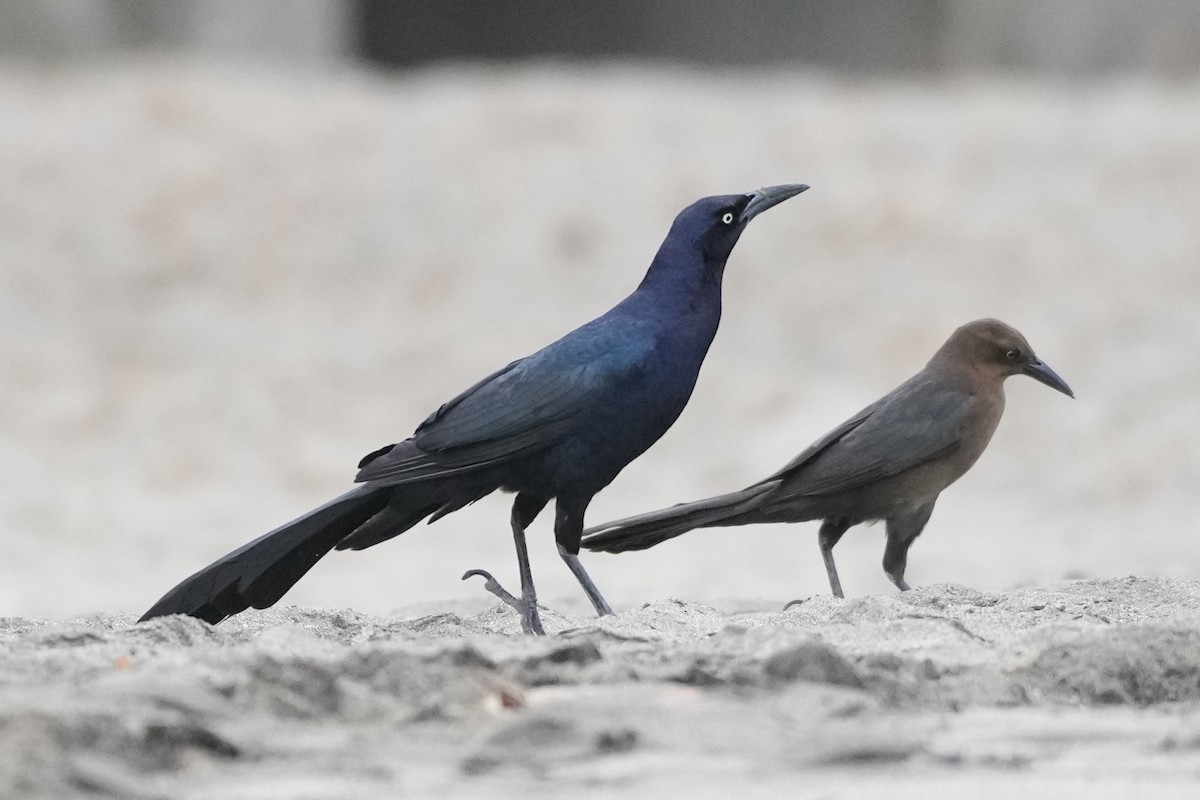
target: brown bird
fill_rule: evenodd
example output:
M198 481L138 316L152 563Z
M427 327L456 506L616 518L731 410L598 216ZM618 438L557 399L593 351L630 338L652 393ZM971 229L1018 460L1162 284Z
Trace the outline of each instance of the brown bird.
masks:
M1001 418L1005 403L1003 384L1007 377L1021 373L1074 398L1067 383L1040 359L1018 331L996 319L982 319L959 327L919 373L821 438L775 474L740 491L599 525L584 532L583 548L613 553L646 549L695 528L822 520L818 540L833 595L844 597L831 550L850 526L886 519L885 574L902 591L910 589L904 578L909 547L927 524L939 494L970 469L986 448Z

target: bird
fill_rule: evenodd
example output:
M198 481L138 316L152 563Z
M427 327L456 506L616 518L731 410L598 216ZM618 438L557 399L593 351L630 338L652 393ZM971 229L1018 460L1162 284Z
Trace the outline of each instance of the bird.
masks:
M586 508L593 497L668 430L687 404L720 320L722 279L727 259L749 222L763 212L809 188L805 184L783 184L743 193L705 197L684 208L676 217L638 287L613 308L543 348L492 373L447 402L422 421L408 439L373 451L360 460L354 488L213 562L173 587L142 616L140 622L169 614L187 614L213 624L251 607L262 609L274 604L330 550L362 550L397 536L427 518L430 523L498 490L515 494L510 519L521 585L521 597L512 596L486 570L470 570L462 577L484 576L486 589L519 613L524 633L544 634L525 539L525 530L550 501L555 499L554 530L558 551L600 616L613 612L577 558Z
M761 523L792 523L821 520L817 539L833 596L844 597L832 550L850 526L886 520L883 571L901 592L910 589L905 576L909 548L927 525L940 493L965 474L983 453L999 424L1005 405L1004 382L1011 375L1026 375L1072 398L1075 393L1053 369L1037 357L1022 333L997 319L980 319L958 327L921 371L814 442L779 471L741 490L587 528L581 546L587 550L614 553L647 549L697 528L736 526Z

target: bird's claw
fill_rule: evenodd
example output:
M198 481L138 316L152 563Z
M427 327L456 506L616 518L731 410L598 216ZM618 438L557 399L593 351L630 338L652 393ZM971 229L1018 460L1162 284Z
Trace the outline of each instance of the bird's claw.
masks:
M464 581L473 576L479 576L485 579L485 589L507 605L517 611L520 616L523 632L528 634L545 635L537 609L536 600L529 601L524 598L518 598L503 588L490 572L482 569L473 569L466 571L462 577Z
M782 610L786 611L787 610L794 606L803 605L806 601L806 599L795 599L785 604Z
M522 605L521 600L503 588L490 572L480 569L474 569L466 571L462 577L464 581L473 576L482 576L485 580L485 589L494 595L507 605L519 611L522 611Z

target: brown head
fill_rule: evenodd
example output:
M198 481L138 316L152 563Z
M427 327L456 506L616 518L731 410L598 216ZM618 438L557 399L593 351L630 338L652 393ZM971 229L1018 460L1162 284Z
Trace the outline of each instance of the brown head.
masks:
M963 325L955 331L930 362L931 366L940 361L951 359L958 364L967 363L977 372L998 382L1012 375L1023 374L1073 398L1073 391L1056 372L1038 358L1025 338L1019 331L996 319L981 319Z

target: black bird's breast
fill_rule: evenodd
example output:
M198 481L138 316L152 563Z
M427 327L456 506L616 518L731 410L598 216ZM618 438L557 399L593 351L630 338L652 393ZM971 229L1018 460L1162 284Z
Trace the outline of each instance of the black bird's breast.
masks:
M557 441L515 468L509 488L527 492L541 486L555 494L592 495L610 483L628 463L642 454L662 436L679 417L693 392L703 359L715 333L715 324L704 326L678 324L671 326L644 323L623 325L621 337L609 337L589 343L587 367L577 371L575 379L586 385L588 401L579 407L568 431Z

